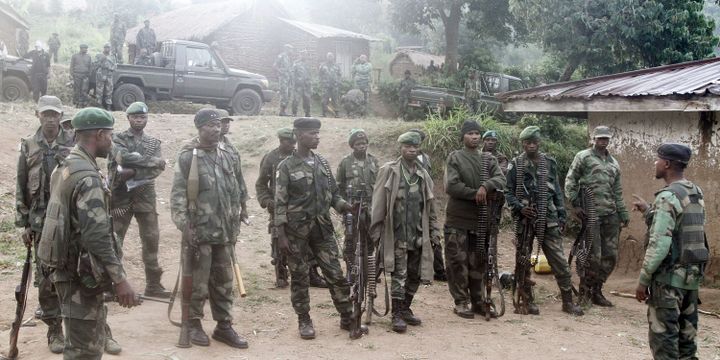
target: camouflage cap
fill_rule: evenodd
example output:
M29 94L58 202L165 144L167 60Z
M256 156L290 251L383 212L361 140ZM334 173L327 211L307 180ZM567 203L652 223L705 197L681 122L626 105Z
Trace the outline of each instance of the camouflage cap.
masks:
M594 128L593 133L593 138L611 138L612 136L612 132L610 128L606 126L598 126Z
M691 148L685 145L677 143L664 143L658 147L657 151L658 157L665 160L674 161L680 162L684 164L687 164L691 158L692 152Z
M497 132L493 130L488 130L483 134L482 139L491 138L497 138Z
M318 118L314 118L302 117L304 118L299 118L295 120L294 119L293 125L295 129L306 130L316 129L320 129L321 127L321 122Z
M404 133L398 137L397 141L402 144L413 145L420 145L421 143L421 136L417 132L411 131L407 131L409 132Z
M128 115L143 114L148 114L149 110L148 111L148 106L143 102L133 102L126 110L126 114Z
M61 122L58 123L62 124L68 122L72 120L72 118L65 118L59 121Z
M75 115L71 121L72 127L78 131L97 129L113 129L114 119L108 111L94 107L89 107L81 110Z
M540 140L541 137L540 128L536 126L528 126L522 131L520 135L520 139L521 141L530 140Z
M283 139L285 139L294 140L294 136L293 129L289 127L285 127L278 130L277 129L277 134L278 138Z
M225 120L234 121L234 120L230 115L228 111L224 109L216 109L220 117L220 120Z
M362 139L366 139L364 140L369 141L366 133L365 130L361 129L351 129L349 134L348 141L349 146L354 146L354 144L357 140Z
M38 99L38 101L36 109L39 114L45 111L53 111L61 114L63 113L62 104L61 100L57 97L48 95L44 95Z
M195 126L199 129L201 127L214 120L219 120L220 116L216 109L205 108L200 110L195 114L194 121Z

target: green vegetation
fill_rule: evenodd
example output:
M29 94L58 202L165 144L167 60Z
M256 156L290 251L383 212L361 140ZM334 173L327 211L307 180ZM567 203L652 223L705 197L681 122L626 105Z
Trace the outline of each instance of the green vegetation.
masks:
M7 218L0 221L0 269L16 268L17 262L23 262L24 260L26 250L20 238L20 230L14 227L13 219Z

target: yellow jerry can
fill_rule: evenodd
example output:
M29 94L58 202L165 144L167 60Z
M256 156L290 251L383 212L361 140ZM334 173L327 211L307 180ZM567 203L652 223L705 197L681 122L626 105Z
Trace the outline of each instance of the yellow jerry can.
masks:
M552 269L545 255L537 255L531 257L531 263L536 274L548 274L552 273Z

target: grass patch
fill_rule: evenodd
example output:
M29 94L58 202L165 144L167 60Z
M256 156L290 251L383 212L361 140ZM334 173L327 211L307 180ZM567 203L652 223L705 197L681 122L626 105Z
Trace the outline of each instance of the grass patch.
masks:
M26 249L20 237L21 233L20 229L14 227L14 220L7 218L0 221L0 269L11 269L16 268L19 261L21 263L25 261Z

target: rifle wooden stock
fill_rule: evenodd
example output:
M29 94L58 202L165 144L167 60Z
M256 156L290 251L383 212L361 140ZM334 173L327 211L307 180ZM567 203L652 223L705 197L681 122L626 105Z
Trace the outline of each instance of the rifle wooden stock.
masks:
M7 356L4 358L11 359L16 359L19 351L17 345L20 327L22 326L26 305L27 297L27 292L31 277L32 246L27 246L27 251L20 284L16 288L15 293L16 303L17 301L15 318L11 326L11 330L9 340L9 348Z
M236 285L237 285L240 296L241 297L246 297L247 295L239 265L236 260L234 255L233 256L233 270L235 275ZM234 250L233 249L233 254L234 254Z

